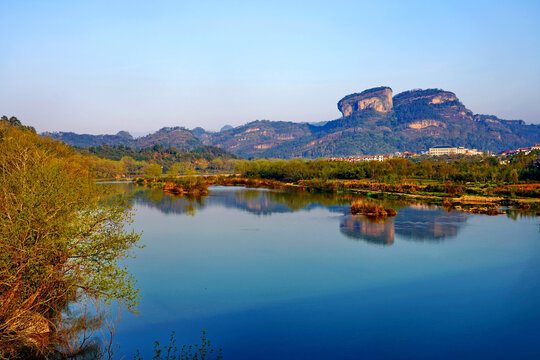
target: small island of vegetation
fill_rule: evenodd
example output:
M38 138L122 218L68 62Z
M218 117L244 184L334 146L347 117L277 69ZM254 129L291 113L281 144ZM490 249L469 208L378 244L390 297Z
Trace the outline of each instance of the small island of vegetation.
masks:
M394 208L384 207L375 203L363 200L356 200L352 202L350 211L354 215L364 215L369 217L380 218L396 216L397 212Z

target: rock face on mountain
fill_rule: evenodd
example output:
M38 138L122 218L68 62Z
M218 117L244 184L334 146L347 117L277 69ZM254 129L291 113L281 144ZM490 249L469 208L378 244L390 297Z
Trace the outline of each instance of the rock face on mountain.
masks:
M394 97L394 109L396 117L402 122L411 123L417 122L420 120L431 120L438 124L447 121L473 121L473 113L462 104L454 93L437 89L429 89L427 90L413 90L404 92L399 94Z
M465 139L469 132L475 130L477 124L474 124L473 113L462 104L454 93L437 89L429 89L425 90L413 90L404 92L399 94L394 97L394 116L399 124L396 130L401 130L404 136L409 139L414 140L423 139L427 137L431 137L440 141L450 141L454 138L461 136ZM431 146L431 142L427 140L421 140L427 143Z
M475 114L474 117L473 117L475 121L482 122L499 124L512 125L517 125L521 126L526 125L525 121L521 120L507 120L501 119L494 115Z
M134 139L128 133L122 132L115 135L79 135L71 133L55 133L49 135L73 145L81 146L112 145L123 145L140 148L158 144L188 150L204 145L216 146L244 157L275 157L280 158L303 157L307 158L364 155L402 151L422 152L433 146L443 144L476 148L481 150L498 151L528 146L540 142L540 125L527 125L521 120L504 120L492 115L476 115L462 104L454 93L438 89L414 90L403 92L392 97L392 90L387 87L380 87L346 96L337 103L343 116L335 120L316 124L275 121L256 121L234 128L227 127L218 132L208 132L201 128L190 130L178 127L162 129L145 137Z
M439 104L447 102L455 102L460 101L454 93L438 89L428 89L424 90L420 89L416 89L403 92L395 96L395 101L394 106L401 106L409 104L416 102L421 101L428 104Z
M221 147L242 156L267 156L263 154L271 153L277 148L279 153L286 144L293 143L301 139L307 138L311 135L310 126L307 124L288 122L259 120L241 126L217 133L213 133L211 137L205 137L203 141L204 145L211 145Z
M354 113L369 109L382 113L386 113L392 109L392 90L388 87L379 87L377 88L369 89L362 92L348 95L341 99L337 105L340 112L346 117L353 115Z

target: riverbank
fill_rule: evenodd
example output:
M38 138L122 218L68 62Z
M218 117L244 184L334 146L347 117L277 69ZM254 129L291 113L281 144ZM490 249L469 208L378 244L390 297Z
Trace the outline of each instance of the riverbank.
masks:
M154 178L136 178L132 180L136 183L145 186L162 188L164 192L174 195L183 196L198 196L208 194L208 186L238 186L297 191L354 194L373 199L402 200L414 201L443 206L449 209L455 209L465 211L472 211L492 215L503 212L498 207L527 210L540 210L540 183L532 183L512 185L484 186L477 184L468 184L460 185L431 182L426 184L418 183L387 183L364 180L303 180L293 183L287 183L276 180L240 177L233 175L224 176L208 175L167 178L158 177ZM524 193L529 196L517 196Z

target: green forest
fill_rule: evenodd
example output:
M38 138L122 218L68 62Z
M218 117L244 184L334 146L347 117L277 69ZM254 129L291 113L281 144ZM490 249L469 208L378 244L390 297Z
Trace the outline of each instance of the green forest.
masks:
M191 151L183 151L176 148L157 145L137 150L123 145L114 146L104 145L98 147L76 148L77 152L83 156L85 161L98 178L112 178L151 175L158 175L165 172L171 175L183 175L198 172L231 172L235 167L237 156L219 148L209 146L201 147Z
M452 181L458 183L477 182L475 183L514 184L519 182L540 181L540 151L536 151L529 154L518 154L511 157L502 162L496 157L450 157L424 158L418 162L399 158L389 159L381 162L377 161L355 162L319 160L256 160L252 161L242 160L237 163L237 171L244 177L268 179L286 182L293 182L316 179L329 180L333 179L350 180L368 179L378 181L391 183L405 181Z

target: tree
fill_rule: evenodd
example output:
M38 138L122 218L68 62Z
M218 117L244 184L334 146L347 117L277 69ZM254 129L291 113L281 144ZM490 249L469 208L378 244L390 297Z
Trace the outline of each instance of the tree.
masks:
M178 167L179 165L179 174L182 175L193 175L196 173L194 168L191 163L185 162L177 163Z
M21 122L15 117L13 116L9 118L9 123L14 126L22 126Z
M138 300L138 293L133 279L125 268L117 264L120 259L130 255L130 249L139 241L139 235L125 230L125 226L131 219L130 204L124 199L111 197L101 185L97 184L90 170L71 148L54 140L41 138L33 132L22 130L16 126L0 123L0 358L45 358L58 353L73 338L72 334L81 324L70 329L65 327L66 312L70 305L90 298L105 303L116 300L134 310Z
M180 164L176 163L172 165L171 165L168 170L167 173L168 176L175 177L178 175L181 169L181 168Z
M134 175L139 174L140 171L142 166L130 156L125 156L121 158L121 161L124 165L124 167L129 175Z
M145 173L147 177L157 177L161 175L162 173L162 167L159 165L155 163L151 163L149 164L148 164L145 170Z
M519 177L518 173L516 169L512 169L509 174L509 182L514 183L512 184L517 184L519 179Z
M224 165L224 161L220 158L214 158L216 159L211 160L210 165L212 169L219 170L223 169Z
M28 130L34 133L36 132L34 128L30 126L24 126L19 119L13 116L9 118L5 115L4 115L0 117L0 123L4 123L3 127L4 126L8 126L5 124L7 124L25 131Z
M198 168L203 171L207 169L209 165L209 161L203 158L199 158L196 163Z

